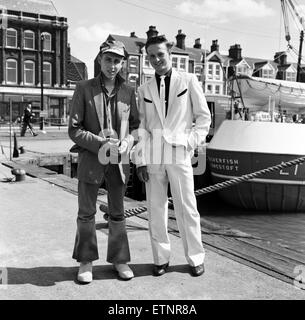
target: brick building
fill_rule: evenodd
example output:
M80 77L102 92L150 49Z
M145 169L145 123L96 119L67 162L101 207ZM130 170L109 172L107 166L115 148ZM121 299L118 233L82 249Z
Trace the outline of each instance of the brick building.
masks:
M136 88L148 80L154 75L154 71L149 62L146 54L145 47L146 42L149 37L156 35L158 35L158 31L157 31L155 26L150 26L147 32L147 38L138 38L133 31L128 38L128 36L110 34L106 40L110 39L123 42L129 55L127 60L122 70L122 75L128 83ZM173 62L173 66L179 70L182 71L188 72L189 54L184 50L175 46L174 46L172 50ZM100 71L100 67L98 63L96 58L94 62L94 75L96 76Z
M62 124L66 123L75 82L80 80L87 79L87 70L85 64L71 55L68 40L68 27L67 18L60 16L50 0L0 0L0 15L1 19L0 32L0 119L5 122L9 121L9 101L13 101L13 120L22 114L26 103L32 101L36 123L42 114L45 118L47 124ZM41 90L43 86L43 108L41 104Z

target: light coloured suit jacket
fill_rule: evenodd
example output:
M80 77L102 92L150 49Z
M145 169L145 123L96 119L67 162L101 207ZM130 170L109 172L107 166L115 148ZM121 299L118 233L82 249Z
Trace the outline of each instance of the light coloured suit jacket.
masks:
M100 74L98 77L77 83L72 102L72 107L70 112L69 127L68 132L71 140L77 144L70 151L79 153L78 162L78 180L89 183L99 184L103 181L105 166L100 163L98 159L98 153L101 146L106 142L102 130L104 122L104 110ZM134 89L122 83L117 98L117 119L119 131L117 133L120 140L127 140L129 147L129 151L133 147L134 139L130 133L138 128L139 123L138 114ZM123 179L124 173L128 176L130 168L128 163L120 166L121 174Z
M211 121L211 117L202 88L198 81L197 77L193 74L177 72L173 69L171 77L169 94L168 113L165 119L160 100L155 76L149 81L141 86L138 91L140 124L139 131L140 142L137 146L134 159L138 167L147 165L149 171L158 170L158 164L166 163L165 157L175 149L180 155L173 160L183 163L190 160L196 147L204 143L210 127Z

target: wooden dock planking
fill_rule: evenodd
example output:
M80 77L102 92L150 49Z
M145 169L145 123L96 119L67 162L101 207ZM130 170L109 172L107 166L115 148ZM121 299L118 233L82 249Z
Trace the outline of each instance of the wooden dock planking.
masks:
M63 166L63 174L71 178L72 164L77 164L78 159L78 155L77 154L69 153L60 153L40 154L36 154L30 153L25 156L21 158L18 158L12 162L25 166L28 165L34 165L39 167L62 166ZM33 169L30 170L33 171Z
M294 274L295 267L299 265L305 265L305 258L301 254L271 244L264 240L260 239L239 231L220 226L215 223L202 219L202 241L205 247L210 250L281 280L292 284L297 274ZM2 163L11 168L23 168L29 176L34 177L55 185L70 193L77 195L77 188L78 180L70 178L64 175L58 174L50 170L28 163L22 163L22 160ZM169 209L169 230L174 236L179 236L178 229L173 210ZM146 205L143 203L125 197L125 209L130 209ZM107 205L107 190L100 189L98 200L98 204L102 204L106 211ZM148 213L143 213L138 218L148 220Z
M247 265L287 282L291 284L297 275L293 273L296 266L305 265L305 257L299 253L288 250L274 245L262 239L252 238L245 234L243 235L228 233L228 230L224 230L223 235L219 234L215 235L214 232L202 225L202 242L211 249L219 253L240 259ZM169 227L176 232L178 231L176 220L172 219L169 219ZM175 213L172 211L169 215L170 217Z

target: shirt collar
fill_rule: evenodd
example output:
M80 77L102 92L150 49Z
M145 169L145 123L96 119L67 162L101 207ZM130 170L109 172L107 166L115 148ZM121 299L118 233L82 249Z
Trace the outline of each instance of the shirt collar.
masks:
M125 80L120 74L117 74L115 81L115 87L114 92L117 93L122 84L126 81ZM104 76L102 72L101 71L100 81L102 89L105 93L110 94L107 91L106 87L105 86Z
M172 74L172 69L170 69L165 75L165 77L169 77L170 78ZM159 74L155 73L156 78L159 80L161 77Z

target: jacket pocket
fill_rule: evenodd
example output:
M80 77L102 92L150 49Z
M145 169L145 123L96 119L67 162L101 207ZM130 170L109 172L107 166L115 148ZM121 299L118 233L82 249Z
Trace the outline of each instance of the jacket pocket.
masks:
M144 101L147 103L152 103L152 101L146 98L144 98Z
M185 89L184 91L180 93L177 97L180 97L187 93L188 89Z

